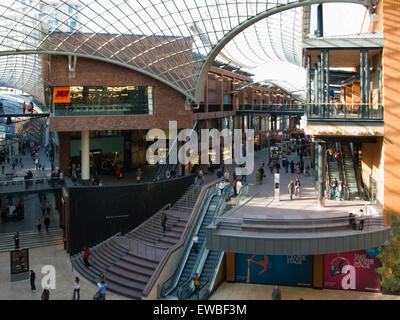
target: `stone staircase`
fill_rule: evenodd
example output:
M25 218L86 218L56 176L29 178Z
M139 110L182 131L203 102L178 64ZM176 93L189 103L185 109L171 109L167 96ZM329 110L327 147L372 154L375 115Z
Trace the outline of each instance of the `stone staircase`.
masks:
M84 265L82 252L70 258L73 265L80 274L92 282L97 282L101 273L105 275L107 286L109 290L127 297L135 299L140 299L143 291L153 275L156 268L169 247L177 243L180 239L191 214L200 192L200 188L192 186L190 186L183 196L168 210L164 211L167 216L166 232L164 234L161 224L161 211L154 215L145 222L127 234L113 237L90 249L89 263L92 265L89 268Z
M20 239L19 244L20 248L35 248L51 246L59 245L63 245L63 230L58 228L49 228L48 234L45 230L40 232L36 231L24 232L20 232ZM0 252L7 252L14 249L15 247L14 239L13 238L15 233L4 233L0 235Z

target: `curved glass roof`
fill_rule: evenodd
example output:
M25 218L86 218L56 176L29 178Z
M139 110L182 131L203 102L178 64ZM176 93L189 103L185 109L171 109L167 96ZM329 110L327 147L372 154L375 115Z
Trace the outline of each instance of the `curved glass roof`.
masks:
M142 72L163 82L195 101L200 101L208 68L216 58L254 73L259 66L275 62L283 62L301 67L302 15L304 5L320 2L333 2L330 0L131 0L1 0L0 5L0 86L11 86L32 94L43 101L44 79L43 70L48 62L42 60L42 53L73 55L92 58L114 63ZM353 2L363 4L370 0L336 0L340 2ZM287 80L289 92L299 90Z

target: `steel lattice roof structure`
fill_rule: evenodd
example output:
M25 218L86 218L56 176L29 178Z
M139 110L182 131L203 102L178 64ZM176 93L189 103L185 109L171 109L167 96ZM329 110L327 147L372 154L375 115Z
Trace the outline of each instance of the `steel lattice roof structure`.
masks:
M301 67L302 63L303 10L314 4L320 3L345 2L361 4L368 6L375 0L97 0L1 0L0 5L0 86L15 87L31 94L44 102L44 83L43 70L46 64L41 57L45 54L55 54L91 58L123 66L150 76L176 89L193 102L199 102L202 98L208 70L215 59L225 62L247 71L266 63L283 62ZM290 92L290 84L285 84Z

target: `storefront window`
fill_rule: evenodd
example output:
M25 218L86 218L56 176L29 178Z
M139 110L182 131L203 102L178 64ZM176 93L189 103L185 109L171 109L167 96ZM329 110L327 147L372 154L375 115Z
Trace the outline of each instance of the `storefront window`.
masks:
M54 95L55 116L74 115L105 115L144 114L153 114L153 87L139 86L109 87L74 86L63 88L64 92L69 90L70 96L59 103L57 101L57 94ZM55 87L55 92L58 90Z

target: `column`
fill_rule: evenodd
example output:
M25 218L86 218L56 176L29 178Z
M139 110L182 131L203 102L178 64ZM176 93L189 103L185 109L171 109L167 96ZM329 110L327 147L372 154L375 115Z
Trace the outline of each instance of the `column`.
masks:
M318 169L317 167L318 173L318 204L321 208L325 207L325 143L323 142L318 142Z
M329 52L327 49L325 52L325 77L326 89L326 93L325 102L328 103L329 103L330 96L329 83L329 67L330 61L329 56Z
M310 112L311 94L311 57L309 56L307 56L306 64L307 74L307 79L306 98L306 104L307 102L306 111L306 115L310 116Z
M90 168L89 147L89 131L82 131L81 134L81 167L82 181L87 183L90 179Z

